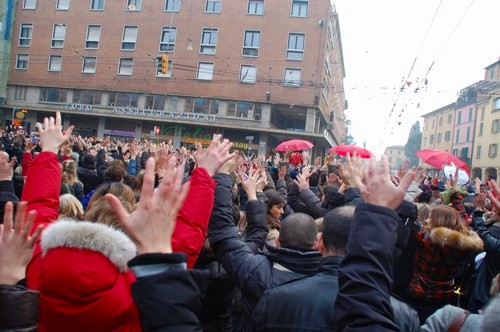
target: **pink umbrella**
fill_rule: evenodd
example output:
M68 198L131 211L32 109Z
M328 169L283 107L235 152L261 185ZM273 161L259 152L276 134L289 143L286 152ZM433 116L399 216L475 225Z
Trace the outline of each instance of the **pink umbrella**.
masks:
M335 146L331 148L328 152L334 152L341 156L345 156L349 153L352 156L356 153L358 157L366 159L371 158L372 154L369 150L353 145L338 145L340 146Z
M462 169L469 173L470 171L467 164L452 154L446 151L434 149L423 149L414 153L424 162L436 168L441 169L445 165L449 165L452 163L457 167Z
M292 140L285 141L276 146L275 151L286 152L284 151L291 150L298 151L303 150L307 150L313 147L314 146L310 141L294 139Z

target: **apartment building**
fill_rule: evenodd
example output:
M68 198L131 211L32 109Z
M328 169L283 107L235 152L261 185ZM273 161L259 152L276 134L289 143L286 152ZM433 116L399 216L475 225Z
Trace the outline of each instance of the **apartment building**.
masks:
M497 179L500 168L500 156L499 152L500 136L500 81L491 82L483 91L484 95L477 103L478 114L476 124L476 135L474 141L474 151L472 161L472 165L471 174L472 178L478 177L484 180L488 179Z
M384 153L388 158L389 166L391 170L397 170L406 158L405 155L405 146L395 145L387 147Z
M421 149L431 148L446 151L451 153L453 144L452 140L453 136L456 110L456 103L452 103L450 104L423 115L424 123L423 125ZM432 168L431 166L421 162L420 160L419 166L428 168Z
M269 153L280 141L297 138L307 139L315 143L314 154L320 154L333 145L339 144L345 134L344 113L346 102L342 86L345 75L338 15L328 0L169 0L153 1L131 0L61 0L55 1L19 0L17 4L13 29L12 61L8 86L7 101L3 108L4 114L12 114L17 108L26 110L24 124L32 124L57 110L63 112L64 125L75 124L76 134L138 138L172 139L175 147L199 141L206 145L214 133L221 133L235 143L236 147L257 153ZM162 54L169 55L165 73L160 72Z

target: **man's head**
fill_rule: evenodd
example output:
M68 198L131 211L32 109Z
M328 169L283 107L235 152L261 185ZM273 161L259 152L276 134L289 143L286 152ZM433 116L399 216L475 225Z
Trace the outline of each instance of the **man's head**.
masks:
M301 213L293 213L287 217L282 221L279 236L276 240L277 247L283 247L295 249L317 249L317 240L318 228L313 218L307 214Z
M322 252L323 256L331 256L336 255L341 256L345 255L345 249L347 242L351 223L354 215L355 207L351 206L343 206L329 211L325 216L323 222L323 232L319 234L318 249Z

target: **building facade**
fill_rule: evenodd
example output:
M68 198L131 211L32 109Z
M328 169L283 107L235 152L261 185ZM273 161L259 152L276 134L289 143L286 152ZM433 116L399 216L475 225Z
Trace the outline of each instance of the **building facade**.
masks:
M478 100L477 106L478 114L476 124L476 134L474 144L474 150L471 173L472 178L478 177L483 180L490 179L498 179L498 173L500 170L500 156L499 152L500 136L500 80L492 83L484 91L484 96Z
M396 145L395 146L391 146L387 147L384 153L388 158L389 166L391 170L397 170L406 158L405 155L405 146Z
M453 136L454 125L456 110L456 103L452 103L429 113L423 115L424 121L423 125L421 149L426 149L428 148L446 151L451 153L453 144L452 140ZM431 166L420 161L418 166L422 167L431 168Z
M268 153L281 141L294 138L307 139L315 144L315 154L320 154L333 145L339 144L345 134L344 113L346 103L343 91L344 67L338 17L329 0L245 0L240 1L218 0L172 0L152 1L130 0L57 0L46 4L39 0L24 0L17 3L13 31L12 60L5 113L10 115L16 108L25 109L25 125L32 124L56 110L62 111L65 125L76 124L75 133L86 135L173 140L176 147L198 141L207 144L214 133L220 133L235 142L236 147L257 153ZM168 56L165 73L160 72L162 56L165 52ZM159 134L153 131L154 126L160 128Z

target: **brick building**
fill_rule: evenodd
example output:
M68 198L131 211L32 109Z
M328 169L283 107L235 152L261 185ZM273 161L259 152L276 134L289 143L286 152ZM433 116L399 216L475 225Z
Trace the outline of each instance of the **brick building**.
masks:
M307 139L315 143L314 154L320 154L333 145L339 144L345 134L344 119L345 102L343 83L345 77L338 15L328 0L181 0L93 0L69 1L18 0L16 5L6 106L2 109L7 120L16 108L27 109L24 125L33 124L56 110L62 111L65 125L75 124L77 133L87 135L150 138L155 126L161 128L155 139L173 139L175 147L196 140L206 143L216 131L234 141L237 147L267 154L281 141L294 138ZM158 71L163 53L168 53L168 70L165 75Z

